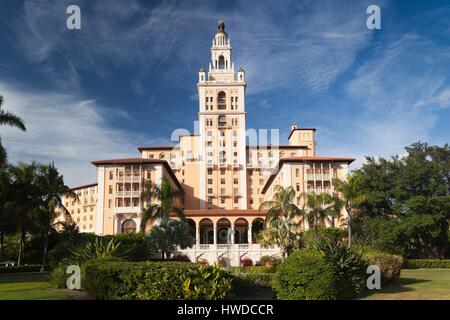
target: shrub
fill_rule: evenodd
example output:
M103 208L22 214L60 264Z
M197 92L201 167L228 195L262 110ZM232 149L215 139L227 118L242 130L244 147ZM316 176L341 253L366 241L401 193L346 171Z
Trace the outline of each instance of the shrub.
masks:
M120 247L121 243L116 240L112 238L108 241L105 239L101 239L97 238L94 242L90 242L83 246L78 248L72 252L72 257L69 259L81 265L86 262L94 259L114 257L119 257L124 255L124 250Z
M251 259L247 257L243 257L245 258L241 258L240 263L240 265L245 267L252 266L253 266L253 262L252 259Z
M66 287L66 283L68 276L68 274L66 274L66 270L67 269L62 266L57 266L59 267L56 267L52 270L51 275L50 281L54 287L59 288L64 288Z
M359 251L350 249L345 245L339 242L335 243L329 240L323 239L315 243L316 248L324 255L325 261L329 263L333 270L336 280L340 282L338 285L340 294L339 295L339 299L346 299L351 298L362 292L365 285L366 276L367 262L363 260L362 255Z
M168 260L172 261L187 262L191 262L190 258L187 255L179 254L174 256L170 259Z
M404 262L404 267L408 269L427 268L450 268L450 259L445 260L431 259L409 259Z
M393 281L397 280L400 276L402 266L404 262L403 258L401 256L395 255L390 254L375 250L367 250L363 255L363 259L370 265L375 265L379 266L381 273L381 280L383 284L386 284Z
M277 294L277 298L291 300L308 300L339 299L338 282L330 264L326 262L322 254L316 251L310 250L301 250L295 252L288 257L285 262L278 267L275 278L275 289Z
M172 300L179 299L223 299L231 293L231 279L227 272L215 266L200 266L196 264L181 262L108 262L93 260L84 265L84 278L82 284L95 297L99 299L151 300L156 299Z
M12 266L6 267L4 266L0 267L0 274L5 273L18 273L35 272L39 272L40 270L40 265L24 265L20 266Z
M271 267L275 267L279 265L281 263L281 259L279 257L275 256L263 256L260 258L260 262L261 266Z
M150 260L153 258L156 251L156 246L142 233L131 233L127 234L119 234L112 236L106 236L103 238L107 241L113 238L116 242L120 242L120 245L122 253L121 255L124 259L132 261L145 261Z
M198 258L197 261L198 264L203 265L208 265L209 263L207 259L203 258Z
M238 273L233 275L232 283L234 296L241 297L253 295L257 292L263 290L269 290L273 291L275 273Z
M239 266L241 267L232 267L232 273L235 274L248 274L248 273L252 274L271 273L275 273L275 269L273 268L268 268L264 266L251 266L245 267Z

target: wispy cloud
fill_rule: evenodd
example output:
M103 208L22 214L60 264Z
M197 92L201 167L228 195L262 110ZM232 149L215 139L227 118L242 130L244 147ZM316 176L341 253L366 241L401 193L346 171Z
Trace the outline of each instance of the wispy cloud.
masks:
M26 87L10 86L0 80L0 92L5 98L5 109L14 112L23 118L27 127L27 132L21 132L13 128L1 127L0 132L3 142L7 149L10 162L35 160L39 162L46 163L53 161L61 171L70 185L76 185L96 180L96 170L89 162L96 159L102 159L139 156L136 146L140 143L161 144L166 144L168 140L159 138L149 139L144 136L118 129L111 128L107 123L113 117L124 117L122 110L115 114L110 110L99 104L94 100L87 100L79 96L49 92L38 92Z

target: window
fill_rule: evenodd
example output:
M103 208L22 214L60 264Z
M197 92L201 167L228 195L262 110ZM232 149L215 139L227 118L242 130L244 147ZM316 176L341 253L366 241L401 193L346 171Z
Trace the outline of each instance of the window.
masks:
M221 204L225 204L225 198L221 198L221 201L220 199Z
M90 215L90 221L93 221L93 215Z
M154 156L153 154L149 154L148 156L151 160L152 158L153 160Z
M112 199L109 199L108 202L108 208L111 208L112 206Z
M220 172L221 175L225 175L225 169L221 169Z
M208 179L207 182L208 180L208 184L213 184L213 179Z
M207 141L207 147L212 147L212 141Z
M164 159L165 157L164 153L160 153L159 155L159 159Z
M299 177L299 171L298 167L295 171L295 176L298 177Z
M239 198L238 197L234 197L234 203L237 204L239 203Z
M212 175L213 173L213 172L212 168L208 168L208 175Z
M208 194L212 194L213 192L213 188L208 188Z
M238 184L238 179L236 178L234 178L233 181L234 184Z
M213 204L213 202L212 197L208 197L208 203L209 205Z
M296 186L296 191L299 192L300 190L300 184L297 183Z
M223 186L225 183L225 178L221 178L220 181L220 182Z
M122 233L127 233L125 234L134 233L136 232L136 225L135 221L131 219L126 219L122 224Z
M221 188L220 191L221 195L225 195L226 191L225 193L225 188Z
M110 171L109 174L109 179L112 180L113 180L113 175L114 177L113 171Z
M113 189L112 185L109 185L109 194L112 194L113 193Z

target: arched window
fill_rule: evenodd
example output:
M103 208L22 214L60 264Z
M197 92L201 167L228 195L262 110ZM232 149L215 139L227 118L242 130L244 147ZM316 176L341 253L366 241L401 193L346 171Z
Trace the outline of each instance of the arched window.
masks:
M224 56L220 55L222 56L219 56L218 64L218 68L221 69L225 69L225 61Z
M225 109L226 107L226 93L224 91L220 91L218 94L218 99L217 103L218 105L218 109Z
M122 224L122 233L135 233L136 231L136 225L135 221L131 219L126 219Z

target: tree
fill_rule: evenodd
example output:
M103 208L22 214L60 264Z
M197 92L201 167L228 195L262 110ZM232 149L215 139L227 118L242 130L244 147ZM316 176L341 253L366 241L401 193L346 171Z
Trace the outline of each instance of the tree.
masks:
M37 182L41 195L42 195L40 209L38 212L39 221L44 239L43 251L41 267L41 272L43 272L45 268L47 259L49 234L52 228L60 222L55 222L55 220L60 214L64 214L64 221L69 222L72 220L69 212L63 204L61 196L64 194L68 195L76 199L77 195L67 186L64 183L63 177L54 166L54 162L50 164L42 167L41 166Z
M333 199L330 194L326 193L320 193L318 194L310 192L311 193L301 194L304 199L304 205L301 211L301 214L307 222L308 222L309 226L313 226L314 230L315 239L318 240L318 230L319 222L325 222L327 219L331 224L332 218L334 215L334 208Z
M145 181L143 191L141 195L141 201L144 205L142 209L143 211L140 227L141 232L145 232L145 229L149 221L158 219L165 220L169 219L170 213L175 213L177 217L184 221L185 217L184 211L176 204L182 199L183 193L181 190L177 190L173 188L167 178L163 178L160 185L155 184L149 180Z
M348 216L347 220L348 236L348 246L351 247L351 239L352 235L351 228L351 218L354 210L358 206L366 199L364 194L361 189L362 174L357 173L353 173L346 178L348 179L344 181L336 179L334 182L335 188L339 193L340 196L343 201Z
M15 202L14 201L12 183L10 176L6 170L0 169L0 262L2 258L2 252L4 244L4 238L7 231L8 227L11 227L11 217Z
M179 246L183 249L193 246L193 238L190 233L188 227L184 221L171 219L162 219L160 224L153 227L150 231L149 238L152 243L156 246L158 251L160 251L163 259L169 259L172 253L176 250L177 246Z
M0 125L9 125L7 126L15 127L23 131L27 131L24 123L22 119L18 116L11 112L6 111L2 109L3 102L4 100L2 96L0 96ZM7 159L7 153L1 142L1 137L0 139L0 167L4 167L6 165Z
M33 230L36 226L35 216L40 204L40 193L37 185L38 173L38 167L36 163L27 164L20 162L15 166L11 166L9 169L13 182L13 191L17 199L13 213L14 213L12 220L20 236L18 258L17 265L21 265L26 236L28 232Z
M301 211L293 202L295 195L295 190L291 187L284 188L278 185L274 189L275 193L272 200L263 202L259 207L259 211L266 211L265 226L262 235L261 244L264 245L275 244L279 245L282 250L284 259L290 254L294 248L298 247L300 243L300 238L297 231L298 227L298 222L295 220L300 217Z

